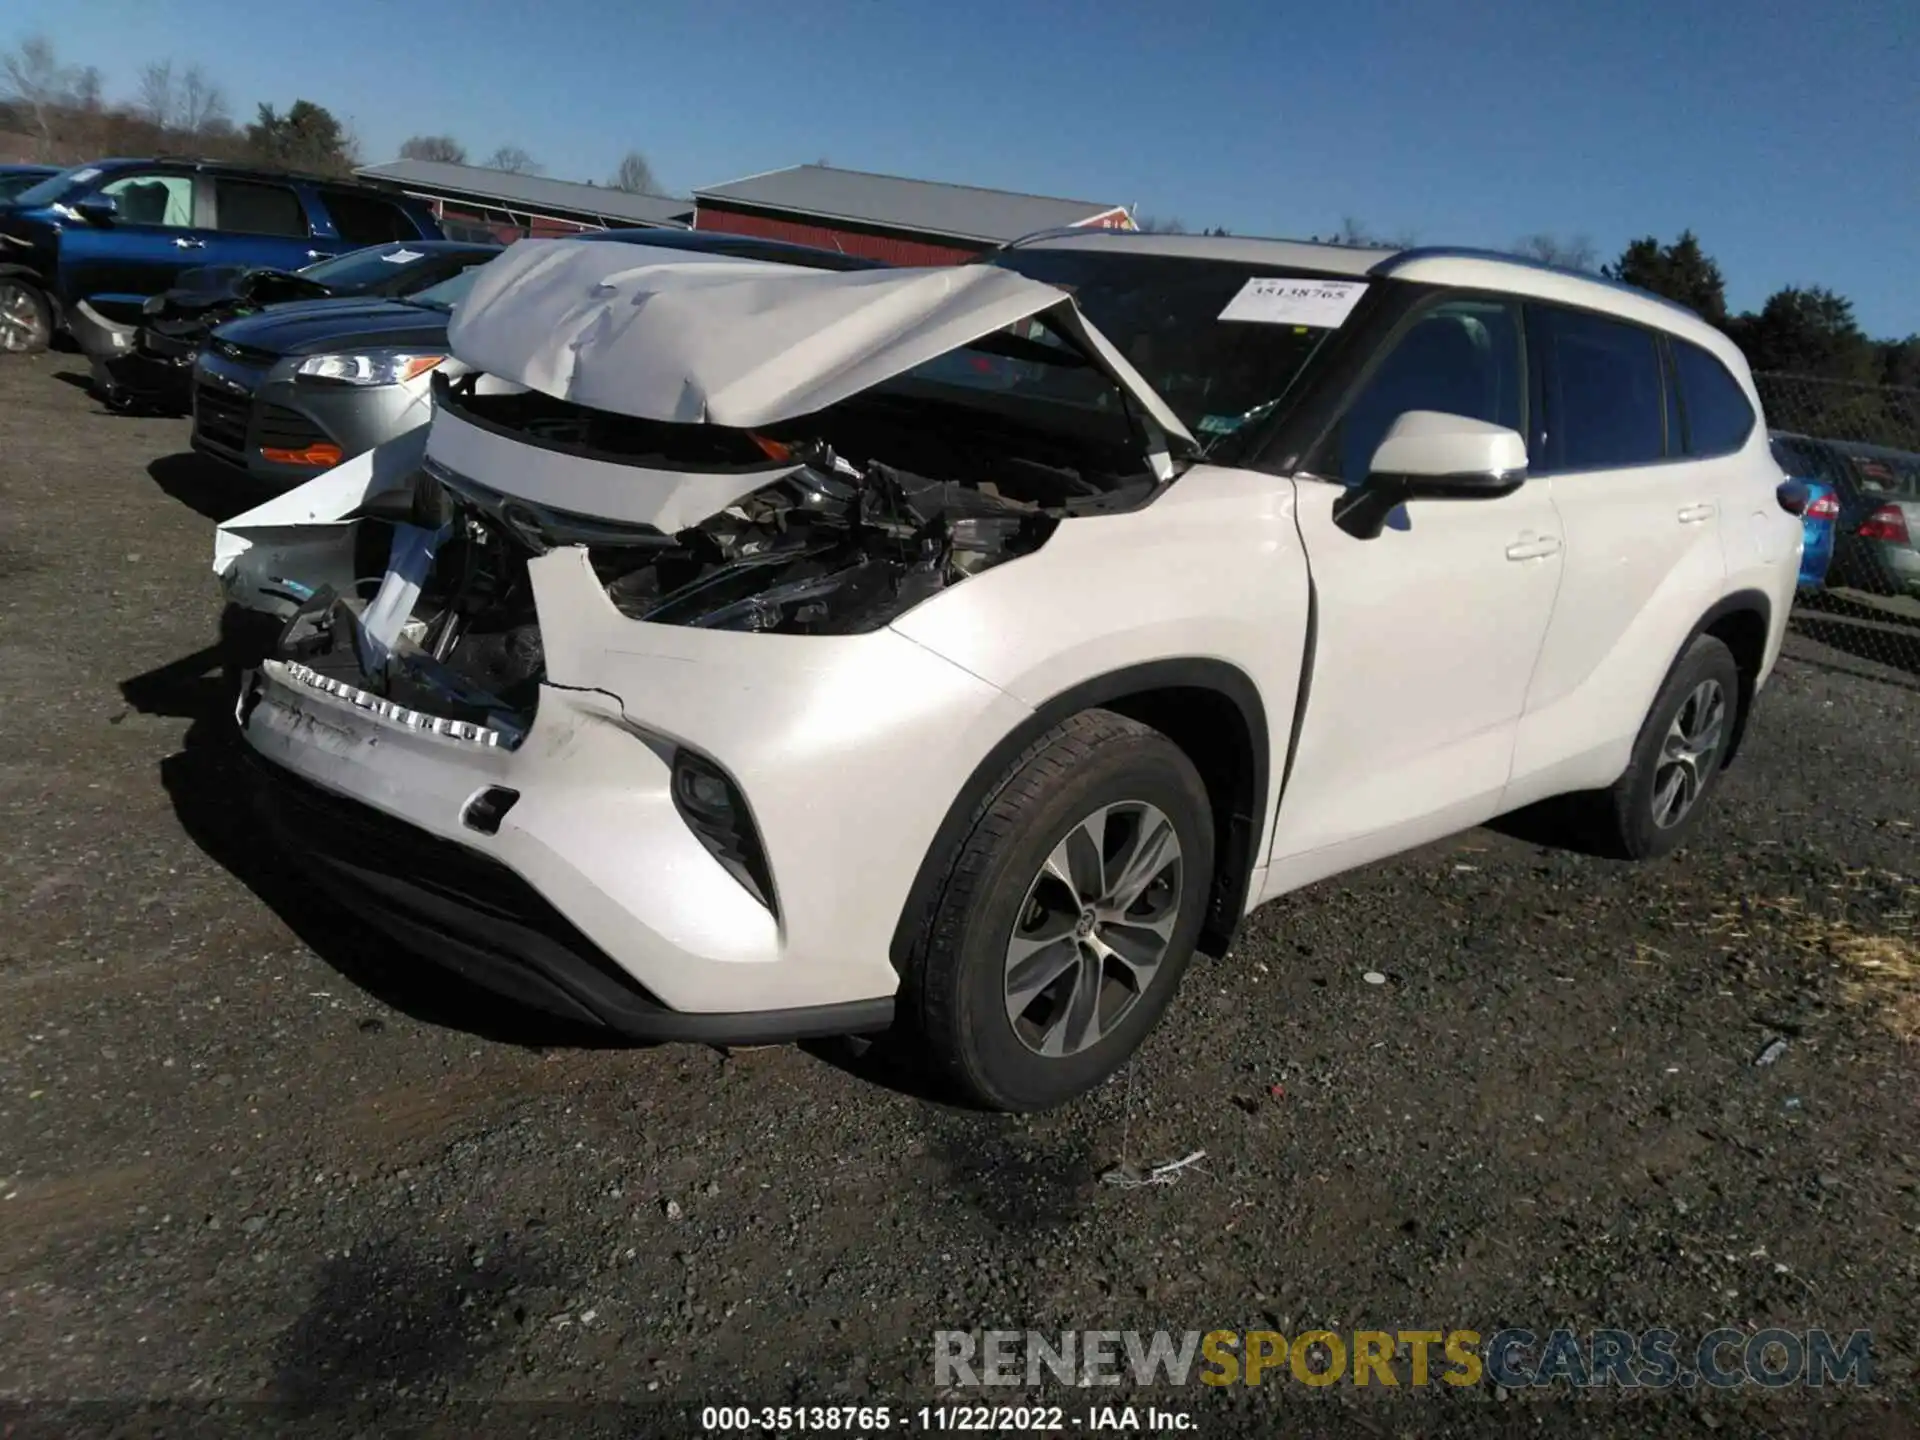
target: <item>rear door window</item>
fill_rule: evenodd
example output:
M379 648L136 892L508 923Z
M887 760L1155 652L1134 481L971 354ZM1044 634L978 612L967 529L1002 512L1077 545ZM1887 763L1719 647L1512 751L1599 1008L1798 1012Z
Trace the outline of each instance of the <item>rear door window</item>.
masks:
M1664 378L1658 339L1652 330L1585 312L1548 306L1534 309L1534 333L1546 365L1546 430L1544 470L1573 471L1631 467L1659 462L1668 457Z
M419 229L398 204L382 197L340 188L322 188L319 193L340 237L352 245L368 245L419 238Z
M1755 413L1738 383L1718 359L1700 347L1675 337L1669 339L1679 381L1685 424L1687 455L1701 458L1735 453L1743 448L1755 424Z
M309 228L304 208L297 193L288 186L216 176L215 182L217 230L226 233L302 238L308 236Z

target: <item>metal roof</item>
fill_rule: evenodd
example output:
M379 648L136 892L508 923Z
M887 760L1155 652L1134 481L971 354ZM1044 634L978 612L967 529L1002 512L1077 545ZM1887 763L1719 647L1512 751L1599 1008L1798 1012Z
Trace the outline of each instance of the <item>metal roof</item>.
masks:
M1020 249L1119 249L1132 253L1180 258L1219 260L1362 278L1398 253L1394 250L1253 237L1130 232L1085 228L1055 231L1021 238Z
M650 226L689 226L694 205L685 199L621 191L616 189L444 162L403 159L356 169L356 177L451 199L469 200L498 207L563 217L586 216L604 223Z
M697 200L794 215L867 224L900 231L989 243L1004 242L1044 229L1081 224L1123 210L1123 206L1023 194L806 164L773 171L694 191Z

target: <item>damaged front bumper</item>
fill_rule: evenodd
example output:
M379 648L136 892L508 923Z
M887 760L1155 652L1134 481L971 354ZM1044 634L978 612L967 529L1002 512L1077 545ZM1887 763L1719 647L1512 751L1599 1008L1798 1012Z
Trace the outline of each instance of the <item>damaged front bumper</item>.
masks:
M940 815L924 795L956 793L974 759L1027 708L889 629L847 638L756 635L636 623L616 611L581 551L569 548L532 562L549 668L525 736L516 739L355 692L295 662L268 658L246 680L237 717L261 768L278 835L316 883L412 950L518 1001L638 1039L747 1043L879 1030L889 1023L898 980L889 955L900 907ZM675 757L691 748L729 778L749 810L772 892L759 898L691 825L674 795Z
M606 914L622 931L624 964L591 938L518 865L596 916L613 908L596 903L597 885L521 821L489 847L456 841L372 805L354 786L381 783L379 766L356 771L324 762L316 752L372 757L380 736L359 717L324 704L270 664L241 696L256 757L254 794L262 819L283 849L299 857L304 875L339 904L413 953L489 991L542 1013L644 1042L762 1044L885 1030L894 1016L891 995L778 1008L699 1011L675 1008L637 977L662 960L682 983L665 986L682 1001L704 958L677 951L656 923ZM404 790L388 799L421 820L444 806L469 826L479 824L474 797L521 793L487 785L461 803L450 803L477 775L455 766L432 777L416 774L417 752ZM765 925L743 911L729 918L753 933ZM705 897L727 907L734 898L711 886ZM660 858L662 879L675 871L671 854ZM312 778L321 773L348 790L344 794ZM331 735L333 747L311 745L315 734ZM697 857L683 853L677 859L697 868Z

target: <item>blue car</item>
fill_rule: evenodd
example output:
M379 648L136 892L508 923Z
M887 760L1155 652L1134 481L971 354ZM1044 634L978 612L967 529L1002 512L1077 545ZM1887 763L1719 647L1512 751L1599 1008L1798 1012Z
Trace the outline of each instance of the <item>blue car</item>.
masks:
M22 191L0 209L0 351L31 352L44 349L62 325L84 341L90 326L100 343L86 345L90 352L113 349L116 335L129 341L145 300L171 288L182 271L207 266L260 267L291 271L344 251L399 240L436 239L442 234L430 210L418 200L354 181L203 161L119 159L97 161L56 173Z
M1789 477L1787 484L1797 488L1802 495L1803 549L1798 585L1803 592L1823 588L1834 552L1836 526L1841 512L1837 487L1819 477L1826 469L1818 443L1801 436L1777 433L1769 436L1774 460Z
M59 172L59 167L28 164L0 164L0 204L7 203L24 190Z

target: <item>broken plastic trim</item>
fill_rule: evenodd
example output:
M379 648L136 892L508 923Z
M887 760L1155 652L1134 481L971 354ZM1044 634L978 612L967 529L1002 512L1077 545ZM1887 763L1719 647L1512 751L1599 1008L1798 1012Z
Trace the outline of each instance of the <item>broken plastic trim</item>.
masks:
M325 675L295 661L270 660L265 664L270 674L276 667L288 681L336 698L394 724L484 748L516 748L526 733L500 717L490 726L438 716L411 709Z
M423 475L495 523L537 555L568 545L637 549L672 549L675 539L652 527L632 522L601 519L504 494L456 472L430 456L423 460ZM421 497L431 505L433 497Z

